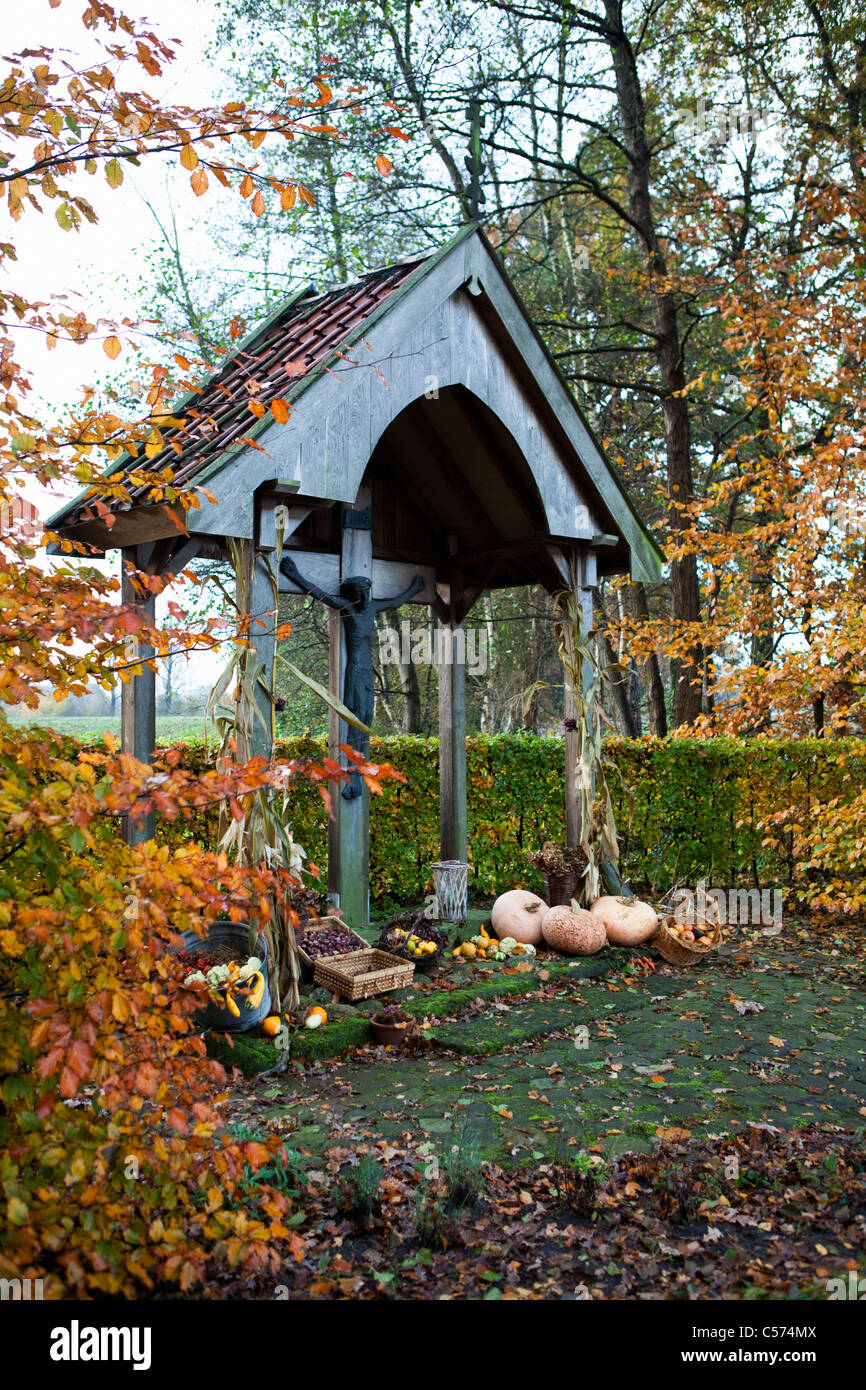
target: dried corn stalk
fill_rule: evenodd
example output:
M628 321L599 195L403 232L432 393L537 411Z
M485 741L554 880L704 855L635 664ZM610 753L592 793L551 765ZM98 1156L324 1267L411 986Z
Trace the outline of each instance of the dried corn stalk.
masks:
M554 596L559 617L555 625L559 654L565 675L566 689L573 697L576 745L575 790L579 806L580 844L588 860L584 872L583 901L589 904L599 896L601 878L617 881L615 891L622 891L622 882L615 868L619 855L616 826L606 773L612 764L603 753L603 724L608 722L602 708L601 691L604 677L590 642L590 635L583 633L581 612L575 593L565 589Z
M237 586L235 599L222 584L220 588L239 619L242 633L231 659L212 690L207 705L207 717L212 719L221 737L216 766L249 762L255 720L267 728L270 741L273 737L274 692L266 677L266 668L254 647L245 640L244 624L248 622L248 570L242 548L230 539L228 543ZM218 849L240 864L250 867L261 864L299 879L306 852L293 840L288 823L289 799L287 788L268 784L248 793L241 799L242 819L235 820L225 805L220 810ZM288 899L289 884L272 898L270 922L260 928L270 943L270 986L275 1009L280 1010L282 998L294 1009L299 1003L299 964L292 912ZM266 692L270 718L268 727L261 706L260 691ZM271 568L275 612L279 601L276 572ZM253 925L250 932L252 949L256 930Z

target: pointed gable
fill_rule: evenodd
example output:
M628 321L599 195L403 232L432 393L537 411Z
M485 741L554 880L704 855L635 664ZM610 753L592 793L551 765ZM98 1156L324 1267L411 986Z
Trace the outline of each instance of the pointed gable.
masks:
M327 551L335 542L327 515L328 504L354 501L364 480L374 491L374 549L382 559L416 558L434 567L446 553L446 536L456 536L467 581L483 587L554 580L563 555L576 543L595 551L600 573L631 572L636 579L657 580L663 558L575 402L483 233L470 225L434 255L384 268L326 293L304 292L282 307L230 355L201 391L173 408L186 421L182 430L164 431L166 446L148 465L155 473L172 466L178 485L205 487L217 500L187 514L186 524L195 536L251 538L255 523L254 495L278 480L290 481L305 518L292 537L292 545ZM84 515L81 503L70 504L48 525L106 548L178 533L142 485L109 531ZM287 401L288 422L250 413L250 399Z

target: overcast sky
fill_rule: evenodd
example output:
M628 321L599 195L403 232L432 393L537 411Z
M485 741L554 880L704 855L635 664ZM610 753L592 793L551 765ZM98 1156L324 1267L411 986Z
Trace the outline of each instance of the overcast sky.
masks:
M48 208L41 216L29 210L11 230L19 255L8 276L27 295L44 300L63 293L91 316L134 317L137 307L134 290L141 270L142 253L154 242L154 225L141 194L163 209L166 205L166 160L145 160L137 170L127 165L123 187L110 191L101 172L79 179L80 192L93 203L100 219L96 226L84 224L80 232L62 232ZM176 62L166 69L164 77L148 81L149 89L168 99L192 105L205 103L214 96L211 74L201 55L211 8L200 0L125 0L121 8L134 19L146 18L162 38L179 38L183 44ZM22 343L20 354L43 401L57 404L78 399L81 385L114 371L121 377L126 369L122 355L112 368L99 343L77 346L62 343L49 354L43 339L34 335ZM65 0L53 11L46 0L29 0L17 5L1 0L3 54L43 45L88 57L95 48L81 22L82 0ZM172 179L173 197L182 204L196 202L186 175ZM127 71L129 86L148 80L137 65ZM37 499L41 511L57 503L43 496Z
M30 210L16 223L10 225L4 204L0 210L0 219L18 251L18 261L7 269L6 278L29 297L47 301L60 294L69 296L71 306L83 307L89 316L134 317L138 308L134 292L144 252L154 241L153 221L143 202L143 193L160 209L166 206L166 162L155 158L134 169L127 167L123 186L112 192L101 173L80 178L80 192L93 203L100 219L95 227L85 223L80 232L63 232L55 221L51 204L42 216ZM163 39L178 38L183 43L177 59L160 78L148 79L137 64L127 70L126 83L141 88L144 83L163 99L191 105L205 104L215 96L213 69L204 62L203 51L213 8L204 0L119 0L118 7L135 20L146 18ZM116 373L121 380L128 371L123 355L112 365L98 342L77 346L62 342L50 354L40 336L21 334L19 358L29 368L37 395L36 412L79 400L82 385ZM43 46L69 52L71 61L95 56L95 43L82 24L83 0L64 0L56 10L45 0L0 0L0 29L3 55ZM45 518L76 490L52 494L35 484L27 492ZM172 195L181 205L198 203L188 186L188 176L180 171L172 180ZM216 666L214 657L195 658L191 684L212 680ZM119 573L116 555L109 566Z

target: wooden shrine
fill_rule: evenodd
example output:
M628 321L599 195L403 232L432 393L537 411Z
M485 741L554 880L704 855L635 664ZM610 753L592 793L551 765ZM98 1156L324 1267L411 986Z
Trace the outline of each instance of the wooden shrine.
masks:
M402 262L320 294L312 288L292 298L238 347L200 390L171 407L184 428L164 431L167 446L147 465L156 472L172 466L179 485L204 487L217 499L174 519L144 484L116 512L110 531L83 498L69 504L47 523L49 530L103 552L117 548L140 570L178 573L195 555L225 558L227 537L242 543L255 642L267 668L273 661L273 590L278 528L283 538L279 589L352 599L352 614L338 604L330 609L330 686L342 699L348 650L352 690L364 702L362 608L402 596L431 608L443 637L442 652L455 651L463 620L485 590L537 583L552 591L575 583L587 631L592 625L592 592L600 574L626 573L651 583L659 578L662 556L572 398L483 232L471 223L435 254ZM439 670L441 856L465 860L468 842L463 664L445 658ZM350 923L368 919L369 793L358 786L359 795L335 796L328 865L329 894ZM155 675L148 667L122 690L123 748L147 762L155 745ZM251 398L267 403L280 396L291 408L287 424L250 414ZM331 715L331 748L347 741L350 729ZM270 757L270 742L262 729L253 751ZM569 833L574 836L575 803L568 795ZM569 771L573 770L573 739L565 738ZM131 837L153 833L130 826ZM137 596L125 580L125 600Z

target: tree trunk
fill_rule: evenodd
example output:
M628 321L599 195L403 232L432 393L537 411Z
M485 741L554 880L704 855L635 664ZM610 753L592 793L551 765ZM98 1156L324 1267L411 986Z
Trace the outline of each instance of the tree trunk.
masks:
M641 738L643 731L641 709L641 699L640 680L636 662L631 660L629 670L628 699L634 731L633 737Z
M634 738L638 736L629 699L629 687L630 681L628 673L624 672L621 665L618 661L608 636L605 632L603 638L605 658L609 669L611 690L613 699L615 718L621 732L625 737Z
M422 729L421 698L416 666L411 662L405 665L400 663L399 672L403 699L402 720L402 730L404 734L420 734Z
M607 39L613 62L619 115L625 149L629 160L628 205L638 240L647 254L656 356L663 394L670 527L675 544L690 524L680 509L693 499L690 424L687 402L683 392L686 383L675 299L667 285L668 272L655 225L650 189L651 156L646 131L646 117L635 53L623 28L621 0L605 0ZM696 556L692 554L671 560L672 613L675 624L698 624L700 617L700 600ZM697 642L677 664L677 681L674 693L674 725L693 722L701 710L702 656Z
M643 675L647 690L647 706L651 735L662 738L667 736L668 729L664 687L657 655L653 652L644 664ZM646 591L643 584L638 583L631 586L630 590L636 616L642 621L648 621L649 615Z

